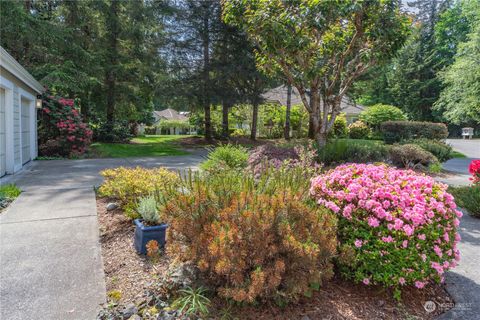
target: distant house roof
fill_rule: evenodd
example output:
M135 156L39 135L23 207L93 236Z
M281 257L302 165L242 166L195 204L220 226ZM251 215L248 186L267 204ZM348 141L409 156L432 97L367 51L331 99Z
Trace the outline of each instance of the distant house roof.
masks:
M287 105L287 86L283 85L276 88L271 89L261 96L268 102L283 105ZM354 115L358 114L363 111L365 107L357 104L346 96L343 96L341 103L341 112L342 112L348 115ZM295 87L292 87L291 102L291 106L296 105L303 104L300 95L298 91Z
M156 118L161 119L170 120L174 120L187 121L188 119L188 117L184 115L173 109L169 108L168 108L161 111L153 111L156 116Z

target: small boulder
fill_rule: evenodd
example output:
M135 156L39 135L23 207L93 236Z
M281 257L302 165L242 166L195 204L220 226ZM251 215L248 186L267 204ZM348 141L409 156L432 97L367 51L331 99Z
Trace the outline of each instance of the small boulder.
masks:
M125 307L122 311L123 320L124 319L128 319L134 315L138 312L138 308L132 303L131 303L126 306Z
M112 203L108 203L106 207L107 211L111 211L117 209L119 207L117 203L111 202Z
M142 320L142 319L139 315L135 314L131 316L128 320Z

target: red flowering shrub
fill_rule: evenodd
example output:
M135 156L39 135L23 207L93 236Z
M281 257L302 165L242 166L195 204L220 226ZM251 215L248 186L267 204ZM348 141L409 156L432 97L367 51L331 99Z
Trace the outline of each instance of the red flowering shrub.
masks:
M480 160L472 160L469 166L469 171L472 175L471 180L472 180L474 184L479 184L480 186Z
M90 143L92 136L92 132L84 122L79 112L74 105L74 100L49 96L43 97L43 105L40 117L39 128L39 152L41 156L62 156L66 157L77 156L83 154Z

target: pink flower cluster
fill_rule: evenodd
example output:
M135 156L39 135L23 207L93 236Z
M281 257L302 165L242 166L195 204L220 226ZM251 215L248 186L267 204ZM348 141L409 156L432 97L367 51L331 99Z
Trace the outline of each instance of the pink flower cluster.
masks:
M395 282L401 284L413 284L419 288L423 287L429 279L442 280L445 270L454 267L459 259L459 252L456 247L460 237L456 230L462 213L457 210L453 197L446 190L447 186L436 182L430 177L407 170L396 169L383 165L361 164L345 164L312 179L311 194L316 198L318 203L336 212L344 223L339 223L339 228L345 228L339 231L341 241L355 248L359 264L364 263L364 270L371 268L373 274L365 274L357 280L365 282L366 278L381 283L385 275L375 277L375 270L380 270L388 264L398 263L397 274L390 275ZM417 259L402 261L392 261L393 257L403 257L392 253L395 250L405 250L419 257ZM384 260L378 261L377 249ZM364 238L357 236L363 234Z
M43 102L43 113L41 119L46 130L38 132L42 139L46 141L55 140L59 142L61 147L62 156L68 156L79 155L85 152L87 147L91 141L93 133L83 121L82 116L79 111L75 108L75 104L74 99L59 98L52 96L46 96Z
M472 175L472 177L470 178L473 182L475 184L480 184L480 160L472 160L469 166L469 171Z
M58 102L63 105L66 106L68 106L73 107L74 105L74 101L73 99L59 98Z

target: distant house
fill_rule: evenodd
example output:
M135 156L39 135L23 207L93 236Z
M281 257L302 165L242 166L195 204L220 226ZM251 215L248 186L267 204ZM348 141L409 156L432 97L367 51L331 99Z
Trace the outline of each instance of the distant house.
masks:
M163 134L192 134L192 128L189 123L189 117L188 119L189 112L180 112L170 108L168 108L163 110L159 111L154 110L152 115L154 119L154 126L158 128L156 133Z
M357 104L352 100L344 95L341 102L341 112L345 114L347 119L347 123L351 123L359 119L359 115L366 107ZM281 105L287 105L287 86L283 85L276 88L271 89L262 95L266 102L273 103ZM298 105L303 105L300 95L298 91L295 87L292 87L291 102L291 106Z

